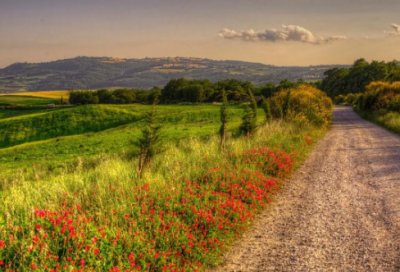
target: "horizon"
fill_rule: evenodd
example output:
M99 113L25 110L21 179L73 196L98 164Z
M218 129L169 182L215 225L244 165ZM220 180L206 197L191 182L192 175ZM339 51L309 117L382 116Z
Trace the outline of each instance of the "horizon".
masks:
M91 55L128 59L157 58L172 56L206 58L216 60L235 60L281 66L351 65L356 59L364 58L368 61L391 61L400 54L400 20L397 15L400 10L400 1L385 0L378 3L374 0L361 0L349 2L344 0L334 2L327 0L249 0L221 0L211 1L179 0L117 0L112 2L105 0L82 0L78 1L44 0L31 1L25 0L1 0L0 5L0 35L5 38L0 40L0 67L5 67L18 62L38 63Z
M235 61L247 63L259 64L268 66L281 67L302 67L325 66L350 66L354 63L344 64L346 63L323 64L325 63L318 64L306 65L274 65L274 64L243 60L235 59L219 59L201 58L194 56L178 56L156 57L149 57L149 56L141 58L128 58L109 56L98 56L78 55L78 56L66 58L49 60L45 61L31 62L25 61L19 62L15 62L3 67L0 67L0 70L8 67L15 64L25 64L23 63L32 64L37 64L48 63L65 60L69 60L79 58L97 58L112 59L133 60L156 59L180 58L189 59L205 59L213 61Z

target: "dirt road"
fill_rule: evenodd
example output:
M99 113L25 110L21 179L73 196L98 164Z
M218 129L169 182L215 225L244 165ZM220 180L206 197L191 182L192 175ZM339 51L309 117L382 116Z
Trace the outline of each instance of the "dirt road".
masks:
M380 271L385 272L400 271L400 137L362 119L348 107L337 107L334 111L334 126L323 141L319 142L308 159L287 184L285 189L258 219L253 226L225 257L226 264L214 271L346 271Z

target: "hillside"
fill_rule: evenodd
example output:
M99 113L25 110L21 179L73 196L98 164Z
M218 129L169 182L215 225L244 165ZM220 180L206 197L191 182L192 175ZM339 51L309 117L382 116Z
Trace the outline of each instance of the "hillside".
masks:
M296 80L300 78L307 80L319 80L323 78L323 73L327 70L337 66L326 65L305 67L281 67L256 63L236 61L220 61L196 58L156 58L134 59L118 59L102 57L77 57L77 58L61 60L44 63L16 63L0 70L0 93L10 93L22 91L58 90L81 89L94 89L116 87L125 87L147 89L157 86L162 87L171 79L184 77L190 79L208 79L214 82L221 80L232 78L251 81L256 85L265 84L265 82L279 83L282 79Z

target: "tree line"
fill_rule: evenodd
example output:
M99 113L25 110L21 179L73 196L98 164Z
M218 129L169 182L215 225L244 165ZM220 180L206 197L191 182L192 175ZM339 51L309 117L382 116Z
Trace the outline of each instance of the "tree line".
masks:
M69 101L72 104L127 104L134 103L151 104L155 98L159 99L161 103L167 104L178 103L200 103L223 102L223 92L225 89L227 98L230 102L250 101L249 93L267 98L272 97L274 93L278 92L283 89L295 88L301 85L309 85L315 87L319 87L319 82L313 83L308 83L301 79L294 82L286 79L281 81L278 85L269 82L262 86L256 87L249 81L242 81L235 79L228 79L214 83L209 80L191 80L183 78L170 80L162 89L155 87L150 90L132 89L120 89L114 90L102 89L95 91L71 91Z
M400 66L398 61L394 60L390 62L379 61L373 61L369 63L363 58L362 58L355 61L351 68L335 68L328 70L324 73L325 77L322 81L320 87L324 91L332 98L333 98L339 95L345 95L354 93L361 93L365 91L367 86L372 82L379 81L393 83L391 82L400 81Z

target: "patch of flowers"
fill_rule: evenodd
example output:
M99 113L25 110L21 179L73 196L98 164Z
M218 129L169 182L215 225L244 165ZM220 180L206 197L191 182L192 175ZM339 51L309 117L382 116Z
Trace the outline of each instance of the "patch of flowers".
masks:
M284 178L290 175L297 155L295 151L289 153L266 147L261 147L248 150L241 154L228 154L228 159L222 163L213 158L203 157L211 167L199 170L196 178L173 181L163 188L147 184L134 188L133 193L127 193L114 188L109 188L115 195L115 207L110 207L110 213L97 208L99 186L93 186L93 190L86 195L91 204L84 207L78 205L74 195L65 195L63 204L55 210L42 207L35 207L30 214L17 220L10 218L0 228L0 270L6 271L199 271L204 267L215 262L227 245L242 234L252 219L272 200L272 196L278 192Z

